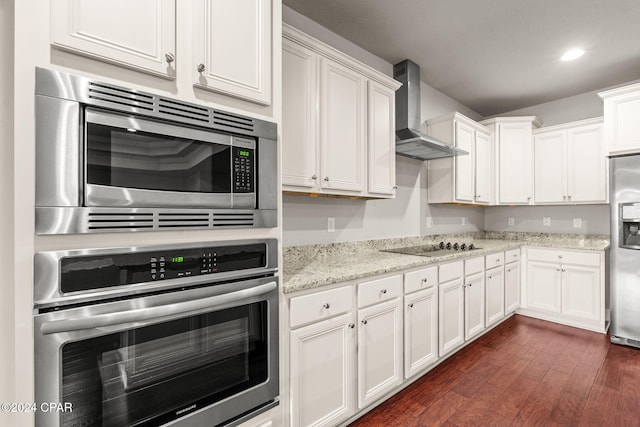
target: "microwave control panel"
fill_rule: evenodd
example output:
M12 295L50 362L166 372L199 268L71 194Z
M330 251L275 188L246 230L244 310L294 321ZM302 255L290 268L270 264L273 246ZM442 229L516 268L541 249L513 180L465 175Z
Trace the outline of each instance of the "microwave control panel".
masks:
M233 193L254 193L254 188L255 174L254 170L255 162L254 158L255 154L255 150L250 148L237 147L233 147Z
M92 256L82 256L61 258L60 292L75 292L164 280L266 267L267 251L265 243L254 244L213 247L191 248L179 250L150 251Z

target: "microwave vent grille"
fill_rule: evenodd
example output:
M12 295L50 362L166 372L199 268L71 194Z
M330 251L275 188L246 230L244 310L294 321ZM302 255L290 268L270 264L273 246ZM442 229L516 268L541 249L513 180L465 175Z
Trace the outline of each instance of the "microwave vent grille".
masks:
M160 97L158 101L158 112L164 116L168 116L168 118L180 121L186 121L183 119L194 120L201 123L210 123L211 110L208 108L182 102L170 99Z
M254 120L250 118L236 115L231 113L219 111L220 110L213 110L213 124L219 126L223 126L234 129L238 129L251 132L254 132Z
M209 229L255 227L255 213L250 211L240 212L226 212L202 210L170 210L147 208L115 211L110 209L91 208L86 217L86 232L146 231L176 229Z
M154 96L129 89L121 88L117 86L110 85L103 83L89 82L88 91L89 98L95 101L100 101L109 104L117 104L120 108L125 107L129 107L138 110L153 112L155 105Z

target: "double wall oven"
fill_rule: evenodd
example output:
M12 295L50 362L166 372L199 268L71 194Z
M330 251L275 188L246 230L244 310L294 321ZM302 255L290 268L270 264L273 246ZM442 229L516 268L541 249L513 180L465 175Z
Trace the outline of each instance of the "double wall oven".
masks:
M277 242L274 238L175 245L40 252L35 255L34 319L36 402L57 402L73 410L36 413L36 426L136 426L161 425L204 426L235 425L278 404L278 311Z

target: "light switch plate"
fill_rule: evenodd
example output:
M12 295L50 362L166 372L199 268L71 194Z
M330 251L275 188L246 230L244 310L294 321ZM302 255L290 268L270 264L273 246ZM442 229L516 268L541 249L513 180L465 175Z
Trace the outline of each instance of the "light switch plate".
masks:
M551 218L549 217L543 217L543 226L551 226Z
M433 222L432 217L426 217L426 226L427 228L431 228L433 224Z
M508 226L513 226L515 225L515 221L513 217L509 217L508 220Z
M573 218L573 227L576 228L582 228L582 223L581 218Z
M330 232L335 232L335 218L333 217L328 217L327 226L327 231Z

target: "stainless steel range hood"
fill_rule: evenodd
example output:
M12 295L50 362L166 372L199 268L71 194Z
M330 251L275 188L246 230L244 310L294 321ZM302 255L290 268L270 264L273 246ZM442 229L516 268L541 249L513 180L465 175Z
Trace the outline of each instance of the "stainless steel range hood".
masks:
M394 65L394 78L404 84L396 92L396 154L420 160L427 160L469 154L468 152L445 143L419 131L421 122L420 117L421 113L420 100L420 68L410 60L406 60Z

